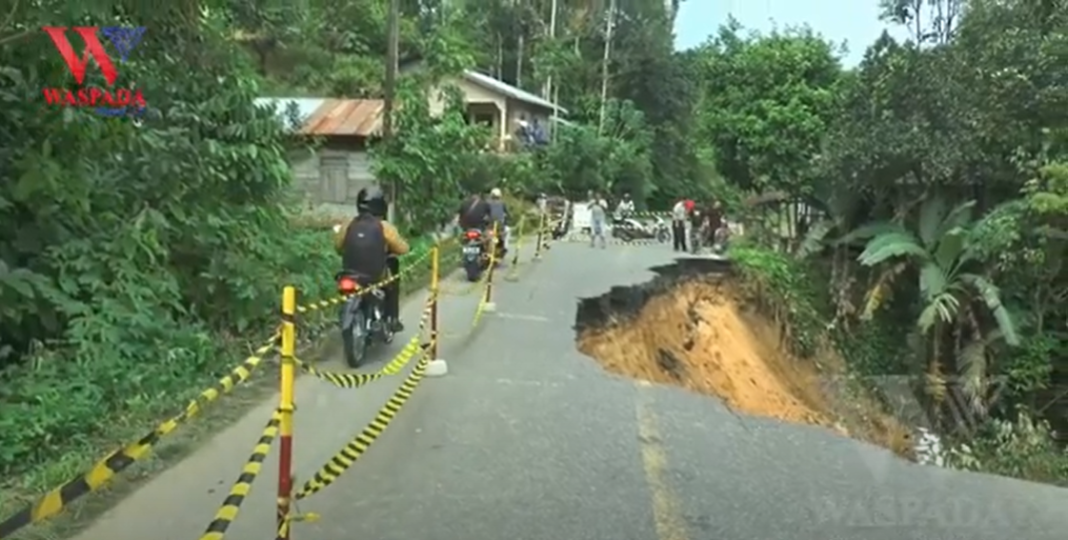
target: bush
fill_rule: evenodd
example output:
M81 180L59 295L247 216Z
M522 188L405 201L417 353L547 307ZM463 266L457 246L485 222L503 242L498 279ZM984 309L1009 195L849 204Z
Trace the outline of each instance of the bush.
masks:
M728 255L742 279L743 289L748 297L755 301L761 310L775 321L783 335L788 337L788 343L794 353L802 357L810 357L818 350L825 328L826 318L820 308L820 303L808 271L803 264L784 253L735 241L729 249Z
M943 451L943 459L946 465L960 469L971 470L1068 486L1068 451L1057 446L1052 437L1048 423L1036 420L1021 407L1015 421L994 418L982 433L967 443L958 443Z

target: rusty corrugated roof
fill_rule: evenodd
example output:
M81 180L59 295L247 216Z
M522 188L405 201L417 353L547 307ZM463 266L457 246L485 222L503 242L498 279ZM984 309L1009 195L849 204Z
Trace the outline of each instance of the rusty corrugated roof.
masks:
M315 135L342 135L366 137L380 134L382 129L382 114L384 107L384 101L371 99L325 99L321 105L307 118L300 132L304 134Z

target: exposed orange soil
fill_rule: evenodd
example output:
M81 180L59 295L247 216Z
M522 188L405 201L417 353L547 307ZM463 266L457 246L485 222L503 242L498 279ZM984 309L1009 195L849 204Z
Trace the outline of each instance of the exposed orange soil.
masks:
M610 372L638 379L681 386L690 390L719 397L732 409L749 414L826 427L847 435L853 432L858 436L907 455L907 431L892 419L870 408L859 412L856 402L843 408L837 405L830 386L822 383L834 375L829 367L820 368L813 362L796 359L779 348L780 335L768 321L746 309L727 286L713 281L693 281L679 285L673 292L652 298L634 319L607 329L589 331L578 337L580 350L595 359Z

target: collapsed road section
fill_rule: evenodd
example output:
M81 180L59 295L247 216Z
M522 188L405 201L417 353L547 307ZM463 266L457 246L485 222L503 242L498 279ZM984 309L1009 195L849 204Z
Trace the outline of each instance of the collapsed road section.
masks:
M615 287L601 296L581 300L576 316L576 339L579 350L599 363L608 372L636 379L676 386L721 399L729 408L741 413L818 426L884 446L903 456L910 456L912 446L908 429L881 410L877 402L841 385L844 368L838 356L828 352L811 359L800 359L788 352L780 326L767 318L743 294L727 262L703 259L680 259L677 263L652 269L659 276L643 284Z

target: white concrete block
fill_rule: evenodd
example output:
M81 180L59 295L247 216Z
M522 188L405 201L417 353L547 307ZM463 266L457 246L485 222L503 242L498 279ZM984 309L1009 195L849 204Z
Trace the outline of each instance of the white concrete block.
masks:
M426 377L441 377L448 374L448 369L446 361L443 359L434 359L427 363L426 369L424 373Z
M497 307L495 303L493 302L488 302L484 304L483 309L484 312L490 312L488 313L496 312Z

